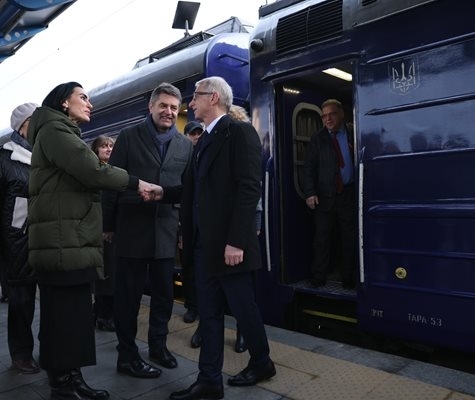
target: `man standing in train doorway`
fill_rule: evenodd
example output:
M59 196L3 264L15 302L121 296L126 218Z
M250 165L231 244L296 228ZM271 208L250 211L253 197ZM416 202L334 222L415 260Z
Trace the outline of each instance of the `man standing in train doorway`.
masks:
M157 378L162 371L141 359L135 340L137 332L137 320L141 299L148 277L150 292L150 309L148 339L149 349L149 358L165 368L176 368L177 361L167 348L168 323L171 316L173 304L173 280L178 229L178 204L181 199L181 189L184 175L191 162L192 142L178 131L175 125L182 101L181 93L175 86L163 82L152 92L149 103L149 115L145 120L120 132L110 157L109 164L123 168L141 179L158 184L165 189L162 201L145 203L135 192L127 191L122 193L106 192L103 199L104 230L106 238L114 233L117 246L117 259L116 284L114 296L114 311L118 344L118 354L117 371L138 378Z
M314 250L314 257L312 269L313 276L310 282L315 287L326 286L331 256L337 253L343 288L352 290L355 286L356 262L356 215L355 174L353 160L353 133L351 128L344 124L344 111L341 103L334 99L328 99L322 105L322 120L325 127L317 133L313 135L308 146L304 167L303 180L303 189L307 206L313 211L315 227ZM338 243L333 243L335 238L339 238ZM340 235L334 234L337 228Z

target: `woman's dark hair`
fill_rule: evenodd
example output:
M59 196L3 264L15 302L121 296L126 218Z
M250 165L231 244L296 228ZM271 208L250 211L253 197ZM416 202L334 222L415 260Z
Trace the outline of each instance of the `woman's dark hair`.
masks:
M76 82L67 82L69 83L64 83L57 86L50 92L42 102L42 106L46 106L54 109L68 115L68 111L64 109L62 103L70 97L76 87L82 88L82 85Z

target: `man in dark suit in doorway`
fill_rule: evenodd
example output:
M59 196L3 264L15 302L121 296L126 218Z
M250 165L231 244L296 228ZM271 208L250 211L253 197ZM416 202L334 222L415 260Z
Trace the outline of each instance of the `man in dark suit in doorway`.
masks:
M177 362L166 346L169 320L171 316L173 304L173 279L178 228L178 204L181 198L181 189L184 175L191 162L192 144L185 136L178 132L175 125L182 101L180 90L170 84L162 83L152 92L149 104L149 115L143 122L121 131L117 139L109 161L111 165L122 167L132 174L153 183L159 183L164 189L163 201L143 203L135 193L127 192L117 194L107 192L104 196L104 229L106 236L114 232L117 245L117 262L115 300L115 318L118 341L118 357L117 368L118 372L141 378L154 378L160 376L160 370L147 363L140 357L135 340L137 332L137 318L147 276L149 277L151 299L148 338L150 359L167 368L176 368Z
M254 287L255 271L262 266L255 224L256 207L261 195L261 147L258 135L250 123L234 121L227 113L233 101L232 89L221 77L208 77L196 83L193 100L188 104L193 110L196 118L204 123L206 128L194 150L193 167L187 176L182 201L183 252L185 263L194 267L202 340L199 362L199 374L196 382L188 388L171 394L170 398L176 400L202 399L220 399L224 397L222 377L224 332L224 314L226 301L238 323L249 350L250 359L247 367L236 376L229 378L228 384L234 386L250 386L274 376L277 372L269 356L269 347L261 315L255 300Z
M334 237L334 227L338 224L340 234L337 249L341 256L340 262L341 266L340 270L343 288L352 290L355 286L356 264L356 211L355 174L353 158L353 131L344 123L344 111L341 103L335 99L328 99L321 105L324 128L312 136L307 149L302 185L307 205L313 212L315 228L314 247L314 255L311 284L317 287L326 285Z

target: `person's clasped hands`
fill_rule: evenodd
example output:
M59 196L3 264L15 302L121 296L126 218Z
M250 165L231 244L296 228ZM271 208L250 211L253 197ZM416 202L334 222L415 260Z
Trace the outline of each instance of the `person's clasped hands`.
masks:
M163 196L163 189L161 186L143 181L139 179L138 193L140 194L144 201L162 200Z

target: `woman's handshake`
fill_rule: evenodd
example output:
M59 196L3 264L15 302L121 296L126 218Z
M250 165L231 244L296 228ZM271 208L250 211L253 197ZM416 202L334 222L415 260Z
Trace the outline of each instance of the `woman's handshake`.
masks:
M161 186L143 181L139 180L138 192L144 200L144 201L161 200L163 197L163 189Z

